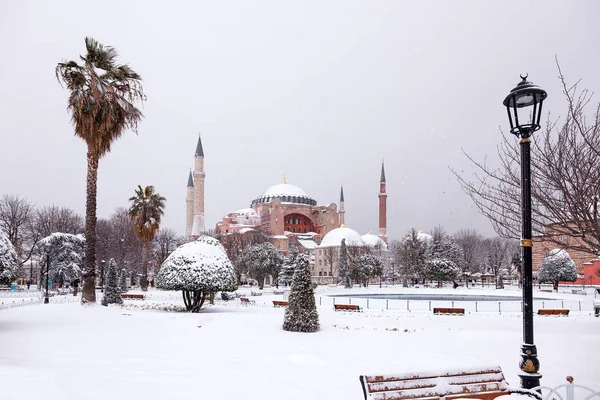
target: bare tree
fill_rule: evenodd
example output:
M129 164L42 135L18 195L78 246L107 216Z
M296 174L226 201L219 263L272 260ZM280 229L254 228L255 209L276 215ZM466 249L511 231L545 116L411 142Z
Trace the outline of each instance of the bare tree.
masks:
M154 253L154 257L158 266L160 266L173 250L177 247L178 239L177 233L173 230L169 228L163 228L159 230L159 231L154 240L155 246Z
M0 199L0 227L6 234L9 240L16 249L20 246L19 240L24 232L26 226L31 220L34 214L35 210L34 206L28 202L28 200L17 195L11 195L5 194Z
M45 237L57 232L75 234L83 233L84 229L84 222L83 217L70 208L53 205L51 206L46 206L38 210L35 214L35 222L37 230L42 237Z
M532 193L532 215L533 233L561 248L568 248L600 255L600 217L599 213L600 197L600 103L593 106L594 110L590 115L587 111L593 96L588 90L579 88L579 83L569 86L558 66L559 78L563 85L564 95L568 105L567 114L562 120L548 120L545 129L533 137L531 155ZM515 139L504 134L502 141L498 147L499 167L495 168L465 153L477 171L473 176L468 177L453 171L463 189L471 198L481 213L490 220L496 232L504 238L520 238L521 219L520 196L520 151Z
M463 275L475 272L481 272L481 268L484 263L485 248L484 247L484 239L475 229L465 229L455 232L454 239L457 244L462 250L462 256L458 263L457 263L463 274ZM467 280L467 288L468 286L468 278Z
M514 246L514 241L498 237L484 239L485 253L485 264L487 271L497 279L502 269L506 269L510 263L511 265L512 257L511 247Z
M329 276L332 277L334 276L334 265L337 261L339 256L339 248L337 247L328 247L324 249L323 250L323 255L326 263L329 267Z

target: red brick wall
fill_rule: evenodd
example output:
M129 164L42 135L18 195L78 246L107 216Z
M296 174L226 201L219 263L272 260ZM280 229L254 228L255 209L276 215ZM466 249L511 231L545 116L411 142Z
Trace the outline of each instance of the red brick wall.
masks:
M541 266L544 258L549 250L560 247L555 243L548 241L546 237L540 236L533 238L533 271L537 271ZM577 251L570 249L565 249L569 254L572 260L575 262L578 274L584 274L584 264L593 260L597 259L597 256L591 253ZM578 238L569 238L568 243L574 242Z

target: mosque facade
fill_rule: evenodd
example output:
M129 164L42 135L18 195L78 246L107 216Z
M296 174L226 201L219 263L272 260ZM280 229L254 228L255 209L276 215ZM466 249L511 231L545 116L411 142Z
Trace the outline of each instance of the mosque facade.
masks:
M287 182L285 178L282 183L271 186L250 202L249 206L229 213L216 223L215 230L220 235L243 234L255 231L261 232L268 236L273 244L285 254L293 247L309 254L311 272L315 281L319 283L338 283L338 256L341 240L346 238L346 245L350 247L350 258L356 249L375 251L385 260L389 254L387 246L387 200L385 170L382 162L378 196L379 202L379 226L378 235L368 234L361 236L355 231L345 226L345 203L343 186L340 191L339 207L334 203L321 205L301 188ZM194 158L194 170L189 172L186 202L186 238L193 241L205 232L204 207L204 181L206 175L204 171L204 153L201 139L199 137Z

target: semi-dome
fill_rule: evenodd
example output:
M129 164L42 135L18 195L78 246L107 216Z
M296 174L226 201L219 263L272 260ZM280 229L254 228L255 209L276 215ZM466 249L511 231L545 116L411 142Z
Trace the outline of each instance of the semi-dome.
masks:
M341 246L341 242L344 238L347 246L362 246L365 244L362 239L359 233L352 229L342 226L331 231L325 235L319 247L336 247Z
M417 238L422 241L425 242L429 243L433 238L432 236L426 233L419 231L417 234Z
M311 205L317 205L317 201L308 196L304 190L294 185L283 183L272 186L265 190L261 196L252 201L252 207L257 204L268 203L278 198L282 203L289 203Z
M377 250L387 251L388 247L386 243L379 237L370 233L366 234L361 237L365 245Z

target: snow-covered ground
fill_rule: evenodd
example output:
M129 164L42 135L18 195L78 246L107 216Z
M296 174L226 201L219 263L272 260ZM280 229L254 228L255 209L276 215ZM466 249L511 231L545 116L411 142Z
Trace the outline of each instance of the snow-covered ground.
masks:
M124 307L81 306L75 303L39 304L0 310L0 385L3 399L98 399L115 398L171 399L181 396L216 399L363 399L358 375L489 365L501 365L508 383L518 388L518 365L523 321L519 312L478 311L462 316L434 316L428 310L428 301L414 302L415 310L401 309L405 301L397 300L399 306L386 311L381 300L371 301L369 309L361 313L333 312L332 295L354 293L447 293L519 295L517 290L496 291L491 289L412 289L371 287L366 289L319 288L321 332L311 334L284 332L281 328L284 310L272 308L272 300L281 300L284 296L268 294L251 297L257 304L243 307L237 300L204 306L200 314L151 310L155 308L177 308L183 305L178 292L150 291L145 301L127 301ZM570 317L535 317L535 327L543 384L553 386L564 383L567 375L575 376L575 382L600 390L600 318L592 317L591 304L594 296L591 291L589 296L542 293L559 301L582 302L582 311L572 311ZM240 289L248 295L251 289Z

